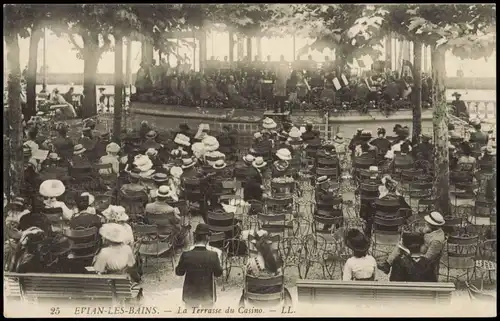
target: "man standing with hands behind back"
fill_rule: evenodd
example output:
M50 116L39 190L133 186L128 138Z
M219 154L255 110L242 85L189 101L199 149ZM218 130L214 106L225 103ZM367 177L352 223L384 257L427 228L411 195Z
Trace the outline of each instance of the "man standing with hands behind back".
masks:
M207 224L199 223L194 233L194 248L189 251L183 252L175 271L177 276L181 276L185 275L182 298L186 305L186 308L197 307L212 307L216 300L216 290L214 277L220 277L223 272L217 253L208 249L207 248L209 237L211 233Z

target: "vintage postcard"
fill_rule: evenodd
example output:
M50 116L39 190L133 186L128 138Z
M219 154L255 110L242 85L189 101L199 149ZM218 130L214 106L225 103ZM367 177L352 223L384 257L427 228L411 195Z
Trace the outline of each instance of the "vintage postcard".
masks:
M4 4L3 198L4 208L4 317L135 318L290 317L490 317L496 315L496 4L252 4L145 3L141 4Z

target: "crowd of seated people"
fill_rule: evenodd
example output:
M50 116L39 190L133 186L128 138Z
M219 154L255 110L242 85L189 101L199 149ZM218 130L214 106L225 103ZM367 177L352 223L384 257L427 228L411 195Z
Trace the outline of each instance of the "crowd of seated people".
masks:
M100 133L92 120L86 120L78 138L69 138L66 125L57 126L57 138L38 137L37 123L29 124L23 150L25 158L25 174L21 192L7 204L4 270L20 272L84 273L126 273L135 283L141 280L143 258L135 251L138 241L134 237L134 225L156 225L162 242L152 245L162 254L171 249L187 249L192 226L182 201L189 202L190 215L200 215L209 230L223 232L224 242L207 242L206 236L194 239L212 252L227 251L233 256L250 255L251 249L245 239L242 220L231 216L238 204L225 202L221 196L240 194L244 202L251 203L249 214L259 210L255 204L271 199L282 199L302 192L296 183L303 160L310 161L308 169L316 172L310 183L316 186L314 198L316 206L313 216L337 218L323 226L323 231L336 230L343 224L343 213L331 208L343 202L339 184L345 161L351 161L361 201L360 217L366 222L364 230L348 231L345 235L346 246L353 251L353 256L345 263L342 280L375 280L377 268L391 275L391 280L436 281L434 264L443 247L445 216L435 211L426 216L427 227L420 231L403 234L402 240L386 261L378 264L368 252L372 231L378 228L377 213L384 212L407 220L409 205L401 194L400 178L404 169L418 164L425 175L431 176L433 171L432 144L429 135L411 139L408 127L397 125L393 128L394 137L387 137L385 128L379 128L375 139L369 130L359 128L348 145L340 131L331 141L324 141L309 122L303 128L290 123L277 124L272 118L265 118L246 155L239 155L237 134L228 128L218 135L212 132L208 124L201 124L196 133L183 123L176 132L159 133L146 122L123 135L121 144L111 141L109 133ZM483 168L473 168L473 179L482 180L496 156L496 147L481 131L480 124L472 120L475 132L456 143L456 167L479 163ZM256 238L258 256L249 261L246 273L254 276L282 274L280 258L272 257L266 239ZM72 229L94 229L95 244L85 254L73 248ZM241 181L241 189L228 188L225 183L234 179ZM177 274L188 276L189 265L178 264ZM380 175L380 167L385 167L391 175ZM474 161L474 153L479 153L478 161ZM487 197L494 197L494 192L490 191Z
M298 60L291 64L285 61L283 57L277 62L273 62L269 55L265 62L256 57L252 62L247 58L231 64L225 56L223 61L219 61L212 57L207 63L203 73L183 68L184 63L172 69L164 59L158 66L154 60L152 65L141 65L136 84L137 94L133 95L132 100L176 105L241 108L261 108L266 105L268 109L277 108L281 95L285 96L291 108L316 109L321 106L339 110L341 109L366 110L370 108L378 108L382 101L391 109L407 108L412 95L413 79L407 74L399 78L396 73L385 73L382 68L377 67L361 76L352 74L348 68L342 72L327 56L320 69L310 55L307 60ZM427 76L422 83L422 98L426 106L430 100L431 81ZM286 82L286 94L282 95L278 85Z

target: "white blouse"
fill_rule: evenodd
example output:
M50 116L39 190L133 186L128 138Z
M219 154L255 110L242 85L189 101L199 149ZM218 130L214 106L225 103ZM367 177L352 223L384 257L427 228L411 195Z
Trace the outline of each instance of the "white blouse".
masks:
M346 262L344 266L343 272L343 276L342 281L349 281L357 279L367 279L375 276L375 272L377 268L377 263L373 256L369 255L365 255L367 256L361 258L353 257L349 258Z

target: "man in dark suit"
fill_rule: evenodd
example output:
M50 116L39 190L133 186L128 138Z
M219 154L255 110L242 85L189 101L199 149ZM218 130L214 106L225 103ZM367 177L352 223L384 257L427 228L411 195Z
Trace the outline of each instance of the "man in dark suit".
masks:
M220 277L223 272L217 253L208 249L207 248L210 232L208 225L201 223L196 228L194 235L194 248L189 251L183 252L175 271L177 276L181 276L185 275L183 290L183 301L190 307L212 307L216 300L216 290L214 277Z

